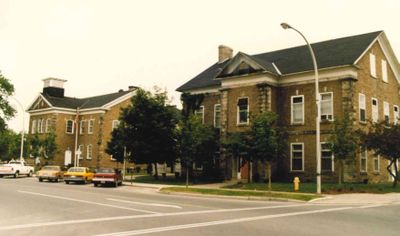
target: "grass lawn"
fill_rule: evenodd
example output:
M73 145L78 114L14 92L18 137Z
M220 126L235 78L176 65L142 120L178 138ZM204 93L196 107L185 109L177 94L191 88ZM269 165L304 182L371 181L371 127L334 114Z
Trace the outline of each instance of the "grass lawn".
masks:
M152 176L148 175L136 176L134 174L134 178L133 182L140 183L158 184L175 185L183 186L186 185L185 179L177 178L174 176L168 175L164 178L160 175L157 180ZM197 181L195 184L203 184L208 183L210 182L205 182ZM130 181L130 175L126 176L126 181ZM190 186L194 184L193 182L189 182Z
M319 197L318 195L310 194L288 193L279 193L263 191L248 191L244 190L240 191L229 189L213 189L195 188L173 187L163 188L160 190L163 192L181 192L188 193L205 194L212 195L233 196L254 197L271 198L278 199L276 198L283 199L291 199L304 201L308 201Z
M400 192L400 186L392 189L392 183L369 184L353 183L345 183L340 186L340 185L332 183L322 183L322 193L338 194L341 193L381 193ZM267 184L263 183L251 183L247 184L236 184L224 187L230 189L256 190L267 190ZM292 183L272 183L272 191L287 192L294 192ZM300 192L305 193L316 193L316 183L300 183Z

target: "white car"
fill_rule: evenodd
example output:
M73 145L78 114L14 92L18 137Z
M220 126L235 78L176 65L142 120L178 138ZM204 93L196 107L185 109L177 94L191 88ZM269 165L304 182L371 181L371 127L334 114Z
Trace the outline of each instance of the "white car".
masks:
M16 178L20 175L25 175L29 177L31 177L32 176L34 172L34 168L32 166L28 166L25 162L24 160L12 160L7 164L1 165L0 168L0 178L2 178L4 176L12 176L15 178Z

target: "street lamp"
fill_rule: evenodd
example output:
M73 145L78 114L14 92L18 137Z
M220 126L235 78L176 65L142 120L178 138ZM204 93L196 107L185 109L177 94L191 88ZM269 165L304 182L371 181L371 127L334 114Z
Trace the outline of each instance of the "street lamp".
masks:
M316 109L316 172L317 190L317 194L321 194L321 162L320 141L320 96L319 92L318 71L317 64L313 49L306 38L300 31L286 23L281 23L281 27L284 29L292 29L298 33L300 34L307 44L308 47L312 58L314 68L315 76L315 87Z
M24 138L25 126L25 111L22 104L21 104L19 100L14 97L10 96L13 100L17 102L21 109L22 113L22 127L21 138L20 155L20 161L22 161L23 157Z

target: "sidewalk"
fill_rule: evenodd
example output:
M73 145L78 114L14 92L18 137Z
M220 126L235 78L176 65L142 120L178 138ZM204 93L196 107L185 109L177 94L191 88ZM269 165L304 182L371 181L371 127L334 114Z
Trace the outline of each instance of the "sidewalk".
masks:
M365 193L352 193L348 194L327 195L323 198L316 199L309 202L319 204L374 204L400 204L400 193L375 194Z

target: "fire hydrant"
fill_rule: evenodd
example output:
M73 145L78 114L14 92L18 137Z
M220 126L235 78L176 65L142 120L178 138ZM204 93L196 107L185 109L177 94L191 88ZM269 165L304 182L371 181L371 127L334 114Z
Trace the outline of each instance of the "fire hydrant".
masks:
M299 191L300 181L299 177L295 177L293 181L294 185L294 191Z

